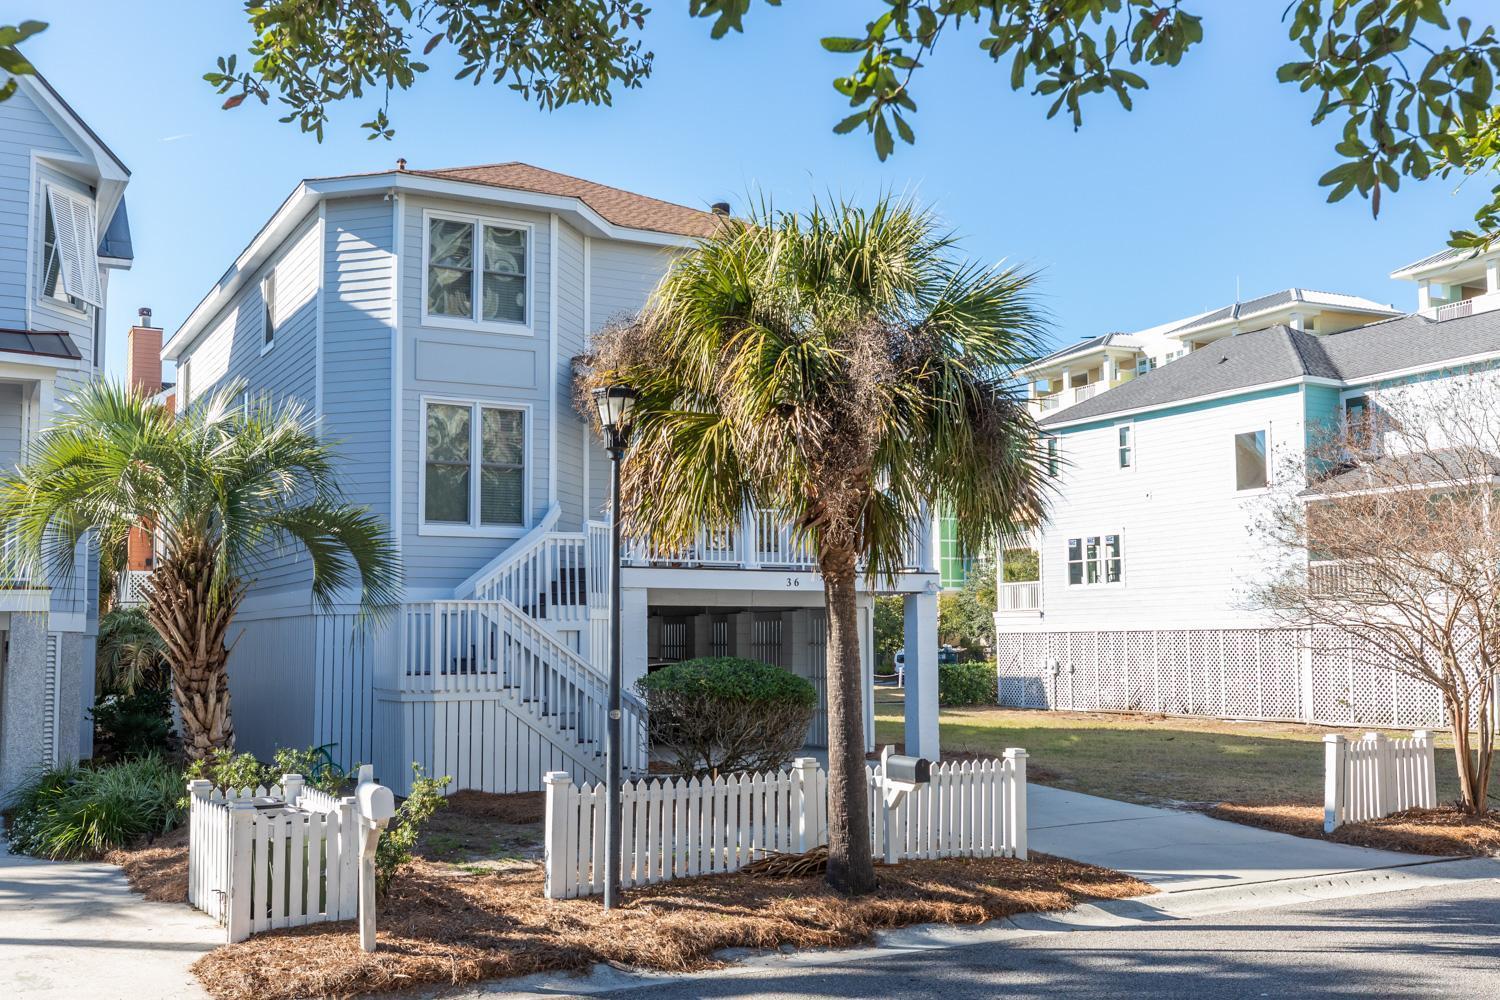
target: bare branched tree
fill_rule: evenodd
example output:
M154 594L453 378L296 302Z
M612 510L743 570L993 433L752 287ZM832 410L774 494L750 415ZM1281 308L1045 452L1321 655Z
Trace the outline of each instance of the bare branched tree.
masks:
M1259 597L1294 624L1337 639L1359 661L1431 684L1440 692L1452 728L1463 810L1477 815L1486 811L1495 729L1495 691L1500 672L1500 381L1494 373L1456 372L1437 378L1386 387L1347 401L1340 417L1309 428L1307 451L1291 456L1257 528L1285 559Z

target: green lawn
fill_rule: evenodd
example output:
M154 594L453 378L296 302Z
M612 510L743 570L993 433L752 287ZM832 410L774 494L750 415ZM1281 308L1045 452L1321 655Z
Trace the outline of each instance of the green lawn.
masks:
M1355 736L1365 730L1336 730L1325 727L1119 714L1034 711L983 707L942 710L941 737L943 752L997 754L1008 746L1027 749L1031 778L1039 783L1143 804L1219 802L1320 804L1323 786L1323 734L1333 731ZM876 737L882 743L902 740L901 691L876 688ZM1440 803L1452 802L1458 796L1450 739L1442 731L1438 735L1437 774Z

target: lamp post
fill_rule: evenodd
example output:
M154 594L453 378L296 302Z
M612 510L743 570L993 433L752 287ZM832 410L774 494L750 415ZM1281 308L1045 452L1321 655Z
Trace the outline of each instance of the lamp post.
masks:
M621 465L628 440L628 421L637 393L628 386L616 385L593 390L593 396L611 463L610 620L610 662L605 767L607 776L604 908L609 911L619 903L621 858L621 744L622 704L621 594L620 583L621 551L620 505L621 495Z

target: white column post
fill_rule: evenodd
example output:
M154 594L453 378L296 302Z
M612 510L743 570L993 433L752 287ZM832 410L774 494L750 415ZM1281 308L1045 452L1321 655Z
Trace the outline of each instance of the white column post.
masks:
M1311 629L1301 631L1300 667L1299 674L1301 720L1310 725L1314 720L1314 710L1313 633Z
M859 627L863 702L863 711L866 752L872 752L875 747L875 724L873 707L875 654L874 615L874 594L861 594L856 598L857 606L856 619ZM823 620L825 651L826 641L827 618L825 613Z
M752 569L759 568L759 551L755 509L749 506L742 508L740 528L738 533L739 559L744 567Z
M567 800L566 791L572 783L571 773L564 771L552 771L542 775L545 791L544 862L544 895L548 898L557 899L566 898L565 886L568 881L562 870L563 866L576 860L577 850L570 852L566 843L568 825L564 811Z
M1346 740L1342 734L1328 734L1324 736L1325 754L1325 806L1324 827L1325 833L1331 833L1343 822L1346 793Z
M1491 258L1485 262L1486 294L1494 294L1500 291L1500 258Z
M1020 860L1028 860L1027 753L1023 748L1006 748L1003 755L1003 766L1006 779L1003 783L1004 789L1004 817L1003 828L1008 831L1010 854Z
M644 678L648 669L648 590L641 588L631 588L621 590L621 626L622 682L624 692L634 692L636 682Z
M935 762L940 759L938 681L937 595L933 592L904 595L905 675L905 750L908 755L928 758Z

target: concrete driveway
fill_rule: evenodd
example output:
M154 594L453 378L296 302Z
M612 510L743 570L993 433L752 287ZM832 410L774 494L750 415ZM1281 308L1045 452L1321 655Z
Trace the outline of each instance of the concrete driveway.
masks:
M1197 813L1148 807L1032 784L1028 788L1029 845L1031 849L1123 871L1172 893L1414 865L1433 860L1419 855L1361 848L1283 834L1209 818Z
M130 891L120 869L108 864L46 862L9 853L5 840L0 839L0 996L12 1000L148 1000L207 997L187 970L196 958L223 942L223 930L205 915L185 905L148 902Z

